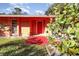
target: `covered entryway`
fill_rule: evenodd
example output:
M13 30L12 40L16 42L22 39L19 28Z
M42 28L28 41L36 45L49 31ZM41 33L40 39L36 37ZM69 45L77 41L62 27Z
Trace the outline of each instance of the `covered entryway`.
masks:
M43 29L44 25L43 26L43 21L32 21L31 26L31 31L30 29L31 33L29 34L33 35L42 34L43 33Z

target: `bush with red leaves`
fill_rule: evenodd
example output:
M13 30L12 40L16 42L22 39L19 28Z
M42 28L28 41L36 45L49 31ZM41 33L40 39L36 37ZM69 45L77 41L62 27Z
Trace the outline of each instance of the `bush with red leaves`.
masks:
M37 36L35 37L29 37L28 40L25 41L25 44L30 45L34 44L41 45L45 45L49 42L48 41L47 37L43 36Z

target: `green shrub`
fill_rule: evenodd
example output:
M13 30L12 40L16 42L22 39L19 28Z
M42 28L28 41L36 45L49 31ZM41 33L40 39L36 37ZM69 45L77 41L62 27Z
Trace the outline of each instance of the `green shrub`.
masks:
M77 42L76 42L73 40L63 40L61 45L57 45L57 49L60 51L62 55L66 54L67 55L79 55L79 48L77 46Z

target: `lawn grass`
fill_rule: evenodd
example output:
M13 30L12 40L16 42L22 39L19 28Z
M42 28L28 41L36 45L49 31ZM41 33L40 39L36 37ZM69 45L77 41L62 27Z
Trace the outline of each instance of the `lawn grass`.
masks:
M24 39L16 38L0 38L0 56L43 56L47 55L47 53L44 47L36 45L31 45L27 46L29 45L24 45L24 41L26 41Z

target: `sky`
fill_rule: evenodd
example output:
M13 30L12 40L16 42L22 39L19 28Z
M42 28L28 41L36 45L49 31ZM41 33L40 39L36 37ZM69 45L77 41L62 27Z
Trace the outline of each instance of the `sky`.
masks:
M38 15L39 14L44 15L45 11L49 8L49 6L53 4L45 3L0 3L0 12L2 13L3 12L7 14L8 13L9 13L13 11L15 7L18 7L22 9L22 12L25 12L29 14L30 15Z

